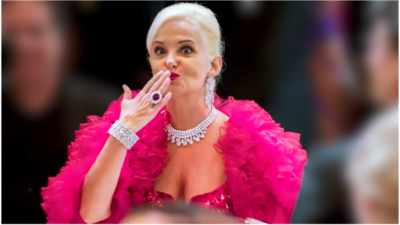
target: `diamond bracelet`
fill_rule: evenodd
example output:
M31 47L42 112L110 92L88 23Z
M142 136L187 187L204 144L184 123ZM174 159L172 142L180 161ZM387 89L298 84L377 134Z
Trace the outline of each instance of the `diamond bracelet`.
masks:
M132 148L132 147L139 139L139 137L128 127L124 124L122 123L118 120L115 121L115 122L108 131L109 134L113 136L123 144L128 149Z

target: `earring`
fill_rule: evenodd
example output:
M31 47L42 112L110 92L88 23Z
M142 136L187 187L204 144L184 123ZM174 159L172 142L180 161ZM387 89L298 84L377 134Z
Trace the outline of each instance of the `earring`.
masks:
M215 83L215 79L211 77L210 77L207 79L206 88L205 102L207 106L211 106L212 103L214 103L214 95Z

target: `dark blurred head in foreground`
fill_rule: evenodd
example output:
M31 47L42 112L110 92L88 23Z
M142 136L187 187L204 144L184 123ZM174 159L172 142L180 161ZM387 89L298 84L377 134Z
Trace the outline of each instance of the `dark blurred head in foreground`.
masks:
M132 207L125 217L121 222L123 224L178 224L224 224L236 224L241 222L226 214L222 213L208 210L199 206L198 206L181 201L171 201L160 206L154 205L148 205L136 206Z
M369 125L363 132L349 160L348 174L349 184L353 209L357 222L370 224L375 223L398 223L398 111L391 111L388 113L382 114Z
M54 99L61 83L61 77L65 52L65 41L66 21L61 11L62 7L58 3L52 2L40 2L36 1L28 2L18 2L2 2L2 31L3 63L3 68L5 68L5 87L10 90L14 102L18 108L26 114L31 115L35 115L43 113L49 106Z
M383 1L378 1L374 2L369 2L369 6L367 12L366 17L369 18L367 31L365 35L366 39L364 57L364 64L368 77L368 92L373 103L375 105L380 108L386 108L398 103L398 2L396 1L389 2Z

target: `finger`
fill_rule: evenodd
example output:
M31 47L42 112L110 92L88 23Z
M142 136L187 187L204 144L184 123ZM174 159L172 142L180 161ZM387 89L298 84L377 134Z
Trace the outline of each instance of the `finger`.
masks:
M138 94L134 97L141 99L146 93L145 94L144 89L143 89L138 92L140 93L136 93Z
M132 93L130 89L127 85L123 84L124 95L124 99L126 99L131 100L132 98Z
M161 102L158 104L154 106L153 110L156 110L157 112L166 105L171 98L172 97L172 93L170 92L168 92L163 98Z
M147 94L144 94L141 100L143 105L143 106L148 107L150 105L152 105L150 98L150 94L149 93L145 93Z
M165 79L169 77L171 73L169 72L171 71L166 71L157 81L150 89L149 93L153 93L154 91L159 90L161 86L165 80Z
M161 75L161 76L154 84L150 89L149 92L150 94L154 92L155 91L159 90L161 86L165 80L166 78L170 76L170 71L166 71L166 72Z
M143 89L142 88L143 93L145 93L149 92L150 89L153 85L160 77L164 72L165 71L160 70L162 71L160 71L153 76L147 83Z
M145 93L149 92L150 89L153 85L160 77L164 72L165 71L160 71L154 75L147 83L143 89L142 88L143 93Z
M162 95L164 95L167 90L167 89L169 86L171 81L169 77L167 77L161 86L159 90Z

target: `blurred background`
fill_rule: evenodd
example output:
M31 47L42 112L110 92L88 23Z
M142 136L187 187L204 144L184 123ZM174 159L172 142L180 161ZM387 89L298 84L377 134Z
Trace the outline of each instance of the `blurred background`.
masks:
M254 100L269 112L275 120L289 131L302 133L302 143L306 149L317 141L330 141L343 135L354 127L362 107L356 98L359 84L351 60L350 51L359 28L358 15L362 5L361 1L326 0L322 1L309 0L301 1L285 0L281 1L267 0L222 0L217 2L213 1L187 1L203 3L217 14L227 46L224 55L226 67L217 93L222 97L232 96L238 99ZM174 3L172 0L152 0L116 3L108 0L76 0L53 4L57 19L62 27L63 60L62 79L75 81L77 86L81 83L87 89L93 88L103 92L106 104L121 93L121 84L126 84L133 89L140 89L151 77L145 44L146 34L156 13L164 7ZM45 22L46 18L35 18L22 12L14 12L16 17L21 13L30 24L23 24L22 18L17 22L21 33L28 32L29 25L35 26L33 19L44 19L36 23ZM32 9L27 13L49 13L30 2ZM0 81L3 88L7 88L7 74L3 72ZM89 101L101 101L99 95Z
M197 2L213 10L218 18L226 45L224 58L226 66L222 74L222 80L218 87L217 94L224 98L232 96L236 99L254 100L288 131L300 133L302 146L308 153L309 159L301 193L293 217L293 223L331 222L344 223L354 216L347 216L352 207L344 187L346 183L339 174L356 139L366 123L380 113L397 107L398 97L398 2L372 1L255 2L251 1L233 2ZM68 146L74 139L74 133L89 115L102 115L110 103L123 93L122 84L126 84L132 89L141 89L151 76L145 43L147 32L156 14L163 8L174 3L167 1L149 2L103 1L39 2L2 2L2 223L46 223L46 215L39 205L42 201L40 194L41 188L47 185L48 178L57 174L68 158ZM330 198L320 198L318 189L323 189ZM320 168L328 165L327 172L315 176L314 171L326 171ZM343 184L343 189L333 186L329 182ZM397 116L390 124L398 127ZM322 178L327 176L339 178L326 181ZM320 202L313 204L313 198L319 198ZM397 134L394 140L397 144Z

